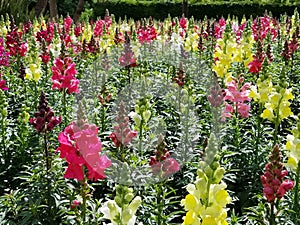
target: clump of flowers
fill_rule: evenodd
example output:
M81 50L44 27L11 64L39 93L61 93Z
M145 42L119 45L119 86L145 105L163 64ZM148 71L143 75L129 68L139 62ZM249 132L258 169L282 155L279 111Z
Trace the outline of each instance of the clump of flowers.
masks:
M287 118L293 114L290 107L291 102L288 100L292 100L294 98L292 93L292 89L290 88L281 87L280 85L276 85L272 91L268 93L268 100L264 105L265 109L261 115L262 118L270 120L272 122L279 124L283 119Z
M244 77L241 77L238 81L234 79L226 84L227 88L224 93L224 100L230 101L225 103L225 106L223 112L223 117L232 117L232 113L239 114L242 118L246 118L249 117L250 104L246 104L252 100L249 97L250 90L249 89L251 85L249 84L251 83L246 83L242 86L241 86L244 81Z
M7 89L8 91L8 87L6 85L6 80L0 80L0 90L6 91ZM1 73L0 75L0 79L2 77Z
M290 168L296 172L300 161L300 122L298 118L297 126L292 129L292 134L287 135L286 149L287 151L288 160L286 164L285 165Z
M142 44L147 43L148 45L151 41L156 39L157 37L157 32L151 21L151 22L148 26L144 25L138 28L136 32L137 32L137 37L140 43Z
M185 71L182 66L182 63L180 63L178 70L176 73L176 76L173 78L173 82L174 81L179 85L177 86L182 87L184 85L186 77L185 75Z
M48 104L48 102L46 98L45 94L42 90L40 97L38 109L39 111L35 113L34 114L34 118L30 118L30 123L34 126L38 133L44 133L49 131L49 132L53 130L55 126L59 125L62 121L61 116L54 116L54 112L53 111Z
M133 130L130 129L129 124L129 118L127 115L127 114L124 102L121 102L118 109L118 114L116 118L117 125L114 126L114 132L111 133L110 136L109 136L114 143L115 147L119 147L121 144L123 147L128 145L131 141L131 140L137 136L137 131Z
M109 200L103 204L103 205L100 210L104 214L104 218L108 219L110 220L112 225L134 225L136 221L136 213L138 208L141 204L141 197L137 196L135 198L133 191L133 189L128 187L120 184L116 186L116 195L114 199L115 200Z
M58 58L57 57L54 61L54 65L52 67L52 89L57 89L61 91L61 90L66 89L68 94L77 93L79 93L79 89L78 84L79 86L79 80L74 76L77 74L76 65L77 64L73 63L71 58L69 57L65 57L64 59Z
M166 147L166 144L164 140L162 135L160 135L158 139L158 144L156 149L154 152L155 156L151 156L149 165L150 164L152 171L153 175L158 175L163 178L165 178L179 171L180 169L180 165L175 159L171 157L170 153Z
M76 179L81 182L86 177L91 180L97 181L99 179L104 179L106 176L104 172L106 168L111 167L111 162L105 155L99 155L102 150L102 145L100 140L98 137L98 127L93 124L88 124L84 118L78 120L71 123L59 134L58 139L60 144L56 151L60 153L60 158L65 158L68 163L68 167L64 176L65 178ZM87 170L87 174L85 174L85 169Z
M10 57L11 56L17 56L24 57L28 49L28 45L26 42L20 41L23 40L23 35L22 31L19 31L17 27L16 27L6 34L6 45L9 50Z
M226 31L226 37L218 39L217 42L214 54L215 65L213 67L213 71L221 78L225 80L225 82L229 82L233 79L232 72L232 68L234 64L241 65L240 68L247 68L248 65L253 59L251 50L253 42L253 38L246 32L244 37L240 39L238 44L236 39L229 33L231 31Z
M4 66L8 67L9 65L9 55L10 55L9 53L5 51L4 41L1 37L0 39L0 67L3 66Z
M216 156L217 148L217 142L216 137L212 134L210 137L208 144L205 150L206 154L205 160L200 162L196 180L193 184L187 184L187 190L189 193L181 202L187 212L183 219L184 219L183 225L193 225L197 224L208 225L219 225L217 224L227 225L226 217L227 217L226 205L230 203L231 199L228 193L225 189L226 185L222 180L225 170L220 165Z
M123 67L128 68L137 66L137 60L135 56L134 57L134 53L130 44L130 38L128 34L126 33L125 37L124 50L122 53L120 58L119 59L120 65Z
M269 159L270 162L265 166L265 171L263 175L261 176L261 180L264 188L263 189L264 196L266 197L268 202L273 203L275 202L273 201L279 200L285 195L287 191L291 190L294 186L294 182L290 180L283 180L283 179L287 174L288 176L288 171L283 169L283 165L281 161L282 159L280 152L279 146L276 144L273 149Z

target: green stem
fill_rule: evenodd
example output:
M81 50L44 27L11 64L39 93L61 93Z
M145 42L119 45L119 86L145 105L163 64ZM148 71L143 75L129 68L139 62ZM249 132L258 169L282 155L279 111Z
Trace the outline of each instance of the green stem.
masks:
M239 122L238 115L237 104L236 106L235 112L234 123L235 131L234 136L235 138L234 143L235 141L235 146L238 150L239 149L240 141L240 135Z
M67 121L66 116L67 113L66 112L66 91L67 90L63 89L63 97L62 102L63 100L62 104L63 102L63 119L64 123L63 121L64 127L66 127L67 123L66 125Z
M141 115L141 120L139 130L139 150L140 154L142 151L142 147L143 133L143 126L144 122L143 115Z
M103 133L106 128L106 127L105 124L106 126L105 119L105 108L106 107L102 106L101 115L101 133Z
M50 166L49 153L47 139L47 132L45 132L44 135L44 147L46 162L46 168L47 176L50 169Z
M82 204L82 213L81 211L82 224L85 224L86 220L86 209L87 193L87 181L85 177L84 179L81 183L81 188ZM82 168L83 170L85 169L83 168Z
M279 117L278 119L279 115L278 116L279 112L278 112L275 123L275 130L273 134L273 146L271 147L274 147L278 140L278 135L279 125L280 121L279 123Z
M269 203L271 204L271 213L270 211L271 214L269 220L269 225L275 225L275 221L274 206L274 202Z
M6 162L7 156L7 154L5 142L5 131L4 118L2 113L1 118L1 131L2 143L2 147L4 155L5 162Z
M160 183L156 185L157 197L157 214L158 212L157 217L157 225L161 225L164 224L163 217L164 198L163 193L162 187L163 185L164 184Z
M295 184L295 188L294 190L295 192L294 197L294 201L293 208L296 213L298 213L299 209L299 202L298 198L299 192L299 186L300 170L300 160L298 163L296 174Z
M260 138L261 136L261 116L260 116L262 112L262 105L263 104L259 103L259 113L257 117L257 130L255 144L255 162L257 162L259 153Z

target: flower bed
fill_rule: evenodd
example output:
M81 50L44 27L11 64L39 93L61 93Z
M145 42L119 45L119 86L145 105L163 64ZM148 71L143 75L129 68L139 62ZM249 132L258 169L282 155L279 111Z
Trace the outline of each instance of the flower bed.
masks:
M114 17L108 15L95 21L75 24L69 16L58 21L46 21L41 18L21 24L15 24L12 17L0 20L0 153L1 157L0 190L0 224L139 224L295 224L299 223L299 140L300 136L299 105L299 15L296 10L292 17L284 15L278 20L269 15L240 21L230 18L196 20L184 18L170 18L160 21L150 19L115 21Z

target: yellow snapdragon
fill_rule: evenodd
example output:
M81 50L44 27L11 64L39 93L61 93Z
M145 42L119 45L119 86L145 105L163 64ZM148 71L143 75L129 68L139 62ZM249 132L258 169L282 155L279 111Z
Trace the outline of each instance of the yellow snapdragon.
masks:
M181 202L187 212L183 219L184 219L183 225L226 225L228 224L226 220L227 216L226 205L231 202L231 198L226 190L226 184L222 180L225 170L220 165L215 156L216 150L216 140L214 135L211 135L208 145L205 151L209 153L206 156L205 161L200 162L199 168L197 172L197 176L196 181L192 184L188 184L187 187L188 195Z
M287 138L286 147L288 159L286 165L288 167L295 171L297 171L298 166L300 159L300 122L298 119L297 126L292 129L292 135L287 135Z
M283 87L277 86L274 91L269 93L268 97L268 101L264 104L265 108L262 114L261 115L262 118L267 119L271 121L277 120L277 122L279 122L286 118L287 118L293 114L290 108L290 104L292 104L288 101L293 99L292 91L291 88L289 89Z
M224 78L226 83L232 81L232 74L231 70L234 63L243 64L243 67L246 69L248 65L253 59L252 52L252 45L254 41L252 36L247 36L247 35L241 39L239 43L236 42L235 38L231 37L224 41L223 38L218 39L217 42L214 54L214 58L218 59L213 67L213 69L220 78Z
M196 32L189 34L185 40L184 47L184 48L186 51L191 52L191 51L196 52L198 50L198 46L199 36Z

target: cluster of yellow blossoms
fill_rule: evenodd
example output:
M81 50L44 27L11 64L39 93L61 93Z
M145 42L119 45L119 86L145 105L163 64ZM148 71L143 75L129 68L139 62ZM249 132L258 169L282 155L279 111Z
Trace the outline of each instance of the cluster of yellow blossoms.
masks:
M300 160L300 121L298 118L297 126L293 128L292 133L292 135L288 135L287 138L286 148L287 152L288 160L286 164L286 166L294 170L295 171L297 170Z
M226 216L227 218L226 204L230 203L231 199L228 193L225 189L226 185L222 180L225 170L221 167L215 156L217 146L217 142L215 136L211 135L208 145L205 151L207 154L204 161L200 161L200 166L197 172L197 177L195 183L187 185L187 190L189 193L181 202L187 212L182 225L227 225Z
M273 86L271 79L269 77L265 79L258 78L256 86L252 86L251 91L249 97L252 97L256 101L262 104L265 108L261 115L262 118L270 120L272 122L280 122L284 119L287 118L293 114L290 108L290 104L291 104L289 100L293 99L292 89L284 87L279 85Z
M217 47L215 48L214 57L216 60L214 67L213 65L213 70L220 78L225 79L226 83L232 81L232 70L233 64L242 64L245 69L247 68L249 63L253 60L252 51L252 47L254 40L251 35L246 35L240 39L239 44L231 34L228 39L222 38L217 39Z

